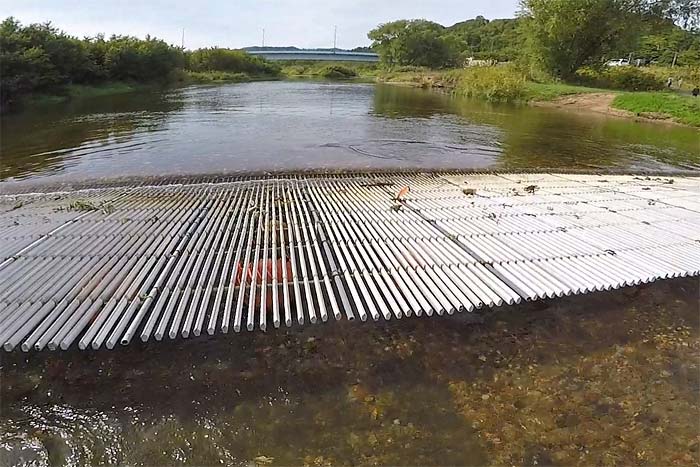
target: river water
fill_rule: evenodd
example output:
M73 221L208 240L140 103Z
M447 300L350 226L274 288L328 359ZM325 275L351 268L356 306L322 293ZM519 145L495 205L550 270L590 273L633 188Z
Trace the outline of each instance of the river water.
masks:
M82 100L5 117L2 121L0 180L30 179L37 183L122 176L314 169L423 168L506 168L511 169L560 168L604 169L609 168L666 170L700 168L700 134L697 129L655 124L527 106L496 105L454 98L430 91L385 85L299 81L281 81L212 86L199 86Z
M692 465L699 460L700 378L700 285L696 279L680 279L618 291L528 304L485 312L482 323L468 323L460 317L416 318L387 323L325 323L302 329L228 335L129 346L114 351L0 354L0 465L123 465L551 465ZM700 166L698 131L674 126L657 126L538 108L486 105L414 89L360 84L279 82L190 88L89 100L10 117L2 122L2 175L6 182L38 183L130 175L312 168L469 167L650 168L667 171Z

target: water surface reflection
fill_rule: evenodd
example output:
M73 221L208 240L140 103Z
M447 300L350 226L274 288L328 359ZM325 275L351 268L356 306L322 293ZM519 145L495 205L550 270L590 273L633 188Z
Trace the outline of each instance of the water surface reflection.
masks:
M697 129L659 125L524 106L498 105L452 98L444 94L410 88L373 84L288 81L193 87L90 99L4 117L2 123L0 180L62 181L120 176L310 169L465 168L618 168L666 170L700 167L700 137Z

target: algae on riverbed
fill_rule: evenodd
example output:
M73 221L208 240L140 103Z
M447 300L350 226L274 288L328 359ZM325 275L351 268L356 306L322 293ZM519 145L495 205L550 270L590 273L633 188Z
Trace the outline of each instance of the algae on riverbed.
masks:
M369 464L377 465L624 464L680 465L697 463L700 453L700 392L699 280L683 279L618 291L517 306L486 313L483 325L465 325L459 316L409 319L388 323L329 323L295 331L276 331L130 346L117 351L26 354L11 354L3 357L0 457L3 465L15 465L20 457L37 460L37 464L232 465L314 465Z

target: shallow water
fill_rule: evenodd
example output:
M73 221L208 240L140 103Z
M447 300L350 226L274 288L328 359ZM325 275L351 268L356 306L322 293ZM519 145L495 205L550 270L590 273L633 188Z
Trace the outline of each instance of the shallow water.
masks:
M496 105L461 99L425 90L385 85L299 81L281 81L211 86L199 86L80 100L68 104L45 107L6 117L2 120L0 180L61 181L119 176L308 169L429 168L620 168L668 171L679 168L700 168L700 135L697 129L658 124L639 123L624 119L526 106Z
M486 464L679 465L698 463L700 403L700 283L685 278L616 292L544 302L485 312L483 324L468 324L456 318L407 319L389 323L329 323L300 330L196 338L190 341L134 345L114 351L0 355L0 465L482 465ZM493 106L415 89L373 85L308 82L276 82L180 89L86 100L2 119L0 178L9 183L20 180L33 183L117 176L313 168L463 167L468 168L647 168L663 170L700 167L700 140L696 130L529 107Z
M700 284L697 279L680 279L619 291L528 304L485 313L483 324L468 324L459 317L411 318L389 323L329 323L295 331L240 334L165 343L137 344L116 351L2 355L2 399L0 423L0 465L484 465L632 465L685 465L697 462L700 451L697 421L700 417Z

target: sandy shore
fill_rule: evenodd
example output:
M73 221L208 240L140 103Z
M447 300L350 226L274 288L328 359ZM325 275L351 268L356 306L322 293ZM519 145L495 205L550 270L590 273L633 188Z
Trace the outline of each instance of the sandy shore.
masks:
M534 101L529 104L537 106L555 108L579 113L581 112L630 119L641 122L645 122L660 123L668 125L672 125L689 126L682 123L677 122L667 115L650 113L640 114L624 110L614 108L612 104L617 94L613 93L584 93L560 97L551 101Z

